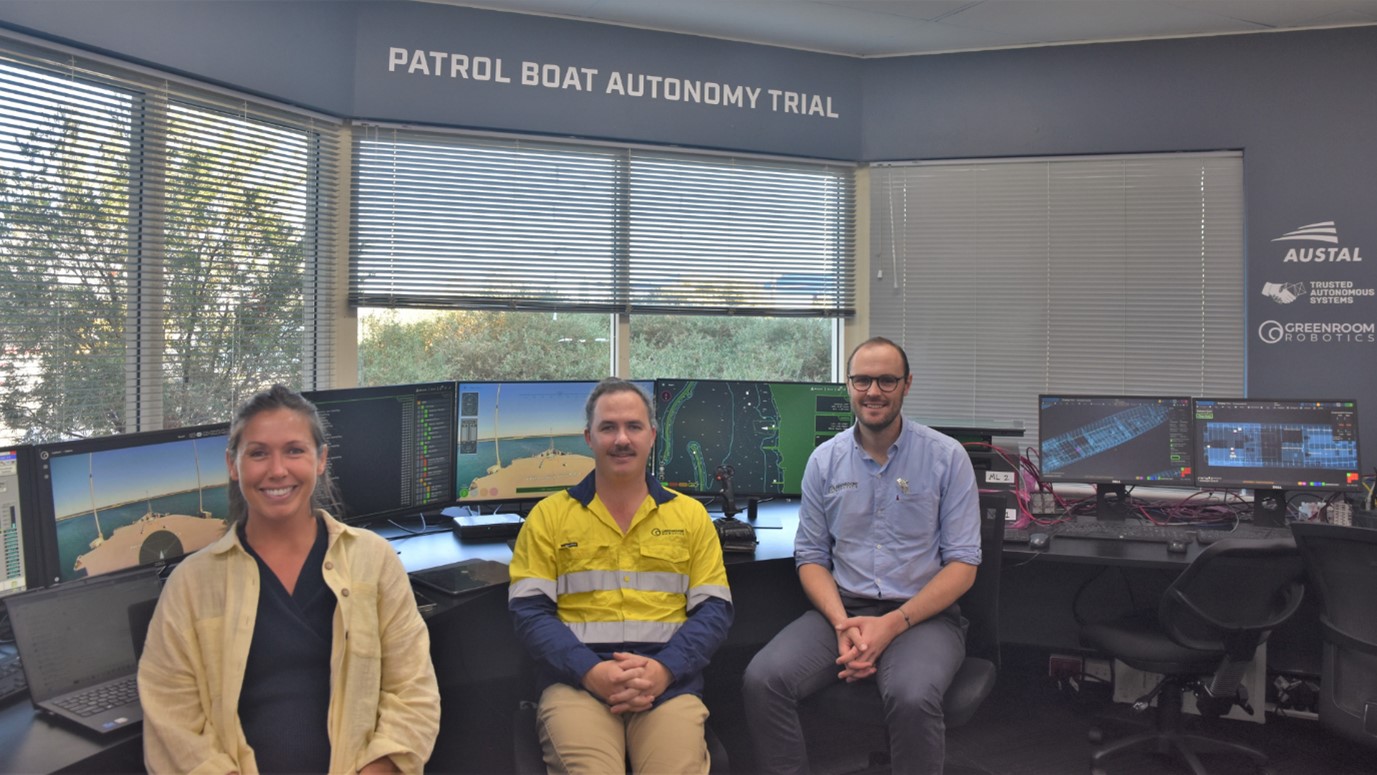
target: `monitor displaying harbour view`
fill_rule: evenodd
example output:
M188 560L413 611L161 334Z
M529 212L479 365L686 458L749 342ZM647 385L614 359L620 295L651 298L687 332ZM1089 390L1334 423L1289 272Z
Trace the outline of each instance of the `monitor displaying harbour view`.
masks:
M585 427L585 404L597 381L516 381L508 382L461 382L458 391L458 429L456 457L456 480L459 502L494 502L536 500L579 483L594 468L594 460L583 435ZM642 381L634 383L649 396L654 383Z
M224 534L228 515L228 474L225 462L227 424L47 444L38 448L40 508L51 516L55 531L53 550L57 582L176 559L208 545Z

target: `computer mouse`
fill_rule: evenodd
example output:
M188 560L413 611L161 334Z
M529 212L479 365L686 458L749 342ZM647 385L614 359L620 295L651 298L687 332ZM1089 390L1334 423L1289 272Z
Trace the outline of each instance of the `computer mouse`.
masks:
M1028 544L1030 548L1040 550L1048 548L1051 538L1050 534L1040 532L1030 533Z
M1186 553L1188 548L1187 542L1180 540L1172 540L1167 543L1167 550L1169 553L1178 554Z

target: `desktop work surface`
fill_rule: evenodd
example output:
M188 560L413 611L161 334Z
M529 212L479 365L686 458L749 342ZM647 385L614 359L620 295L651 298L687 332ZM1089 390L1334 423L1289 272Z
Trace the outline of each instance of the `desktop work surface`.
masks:
M435 603L427 615L443 710L440 734L428 770L438 772L503 772L511 770L511 717L520 701L528 698L529 664L511 628L504 583L450 597L416 586L422 601ZM1017 544L1004 546L1004 597L1000 631L1005 642L1041 646L1059 646L1063 633L1046 634L1047 620L1072 622L1070 600L1064 593L1089 576L1112 571L1155 573L1167 579L1184 567L1203 547L1194 543L1185 554L1170 553L1163 544L1066 538L1054 539L1044 551ZM755 524L758 543L754 553L727 553L726 564L734 599L735 619L729 638L707 671L708 704L738 702L740 675L752 655L808 606L797 581L792 554L798 502L762 503ZM97 740L37 717L26 698L0 707L0 772L130 772L141 768L140 738L136 728ZM405 567L412 572L472 559L510 562L511 550L506 542L459 542L450 531L413 535L388 525L377 530L391 539ZM726 739L729 749L744 742Z

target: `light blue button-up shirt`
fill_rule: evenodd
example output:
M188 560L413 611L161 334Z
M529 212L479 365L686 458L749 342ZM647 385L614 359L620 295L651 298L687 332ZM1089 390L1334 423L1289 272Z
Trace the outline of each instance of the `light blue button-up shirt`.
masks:
M841 591L855 597L890 600L910 599L948 562L957 561L977 566L981 562L978 488L968 454L956 440L904 417L898 439L889 449L887 462L881 467L859 444L854 428L823 443L811 455L803 476L799 527L795 541L796 565L817 564L829 569Z

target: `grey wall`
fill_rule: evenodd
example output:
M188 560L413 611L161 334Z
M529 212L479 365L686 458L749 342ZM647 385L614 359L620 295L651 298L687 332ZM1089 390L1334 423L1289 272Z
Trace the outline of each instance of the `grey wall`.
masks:
M854 59L602 25L413 2L334 2L330 0L279 2L104 0L0 0L0 24L165 68L336 115L365 119L850 160L860 156L862 62ZM522 83L522 62L553 66L561 76L574 69L575 79L556 88ZM678 79L677 100L661 85L655 95L632 96L641 76ZM388 65L393 48L420 53L426 71ZM491 80L475 79L474 58L494 62ZM468 58L470 78L452 74L452 54ZM786 92L809 97L797 111L788 110ZM684 100L683 81L698 85L702 99ZM740 108L712 95L741 92ZM507 83L498 83L495 63L500 60Z
M1245 288L1248 394L1259 397L1359 398L1363 460L1370 471L1377 457L1377 296L1357 296L1348 304L1321 304L1315 283L1349 283L1362 294L1377 288L1377 59L1377 28L1354 29L1077 46L869 61L865 82L864 160L919 159L1239 149L1244 152L1247 262ZM1333 220L1338 243L1273 241L1300 227ZM1284 261L1290 248L1347 248L1348 262ZM1264 283L1304 284L1309 293L1286 305L1263 295ZM1325 324L1347 329L1339 332L1305 333Z
M0 0L0 23L342 116L359 118L844 159L877 160L1241 149L1245 155L1247 265L1245 342L1250 396L1357 397L1363 408L1364 461L1377 464L1377 296L1357 296L1351 304L1316 304L1315 282L1349 283L1361 293L1377 286L1377 29L1369 28L1062 47L865 61L693 37L436 5L399 2L263 2L111 0ZM607 93L612 72L761 89L756 107L734 107ZM783 112L768 102L771 88L828 97L832 117ZM581 88L522 85L523 61L575 69ZM451 54L502 61L508 84L450 75ZM443 74L427 75L388 64L391 48L444 52ZM1274 241L1303 225L1333 220L1336 244ZM1289 248L1346 248L1349 262L1284 262ZM1309 293L1286 305L1262 295L1263 283L1305 283ZM1359 329L1357 333L1301 333L1325 325Z

